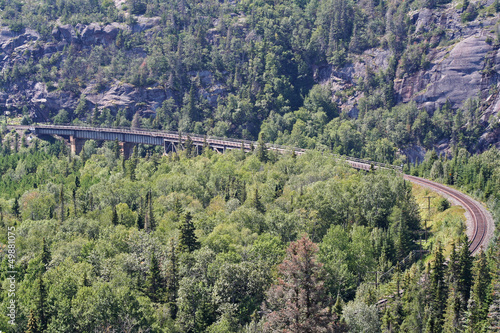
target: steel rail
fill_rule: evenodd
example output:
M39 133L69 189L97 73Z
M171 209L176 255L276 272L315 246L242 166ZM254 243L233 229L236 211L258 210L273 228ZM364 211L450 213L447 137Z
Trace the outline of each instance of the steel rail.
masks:
M441 192L459 202L462 207L464 207L471 217L472 223L472 236L469 244L469 248L472 254L476 254L480 249L485 248L488 232L490 219L486 216L485 211L481 204L460 191L438 183L422 178L404 174L403 177L413 183L419 184ZM203 136L195 134L183 133L145 129L115 128L93 127L84 126L50 125L34 125L30 126L22 125L9 125L8 128L18 130L30 130L36 127L41 128L52 128L64 130L103 131L119 133L126 133L140 135L145 135L170 139L184 139L188 136L198 140L207 140L214 144L233 146L239 144L243 143L244 148L248 149L257 143L252 141L232 139L209 136ZM334 157L344 159L351 167L367 171L373 168L393 169L402 174L401 168L393 165L333 154ZM303 154L308 150L304 149L271 144L267 148L281 152L294 151L299 155Z

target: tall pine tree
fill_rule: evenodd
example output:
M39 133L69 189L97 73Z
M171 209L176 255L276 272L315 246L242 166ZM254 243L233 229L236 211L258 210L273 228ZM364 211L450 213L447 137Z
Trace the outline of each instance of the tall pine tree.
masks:
M431 315L434 319L433 318L432 332L441 332L443 324L444 316L444 310L446 307L447 291L445 281L444 279L445 275L445 259L443 255L441 246L442 245L438 244L435 254L435 258L430 278L431 278L431 293L432 297L431 306Z
M256 155L260 162L265 163L269 160L268 155L267 147L264 141L262 134L259 137L258 143L256 151Z
M161 276L159 263L157 258L154 252L151 255L151 261L149 270L148 275L146 281L146 287L147 293L150 298L153 302L159 302L163 301L164 297L164 285L163 280Z
M112 210L112 217L111 221L114 226L118 225L118 216L117 212L116 207L117 206L113 205Z
M264 332L334 332L335 317L329 309L332 303L323 282L324 272L322 264L317 261L316 256L318 248L308 237L305 236L299 240L290 244L285 259L278 269L280 277L277 283L268 290L266 301L262 307L265 314L265 319Z
M60 211L60 219L61 223L63 223L65 218L65 210L64 193L64 187L65 186L61 185L59 197Z
M489 291L491 281L491 277L486 256L483 250L480 254L476 261L474 268L474 283L472 289L471 301L468 308L469 314L468 330L472 332L482 332L487 326L487 316L490 304Z
M51 254L48 248L45 238L42 238L42 247L41 260L44 267L46 271L48 268L48 266L51 260Z
M42 276L41 275L37 281L37 285L36 285L38 297L37 302L37 308L39 325L40 331L44 331L47 327L48 320L47 316L46 301L47 294L46 296L46 291L44 283Z
M170 311L170 316L175 320L177 313L177 295L179 283L178 278L179 280L178 273L177 252L175 248L175 243L173 237L170 241L169 262L167 265L166 296Z
M192 221L192 217L190 212L186 212L183 222L180 229L179 241L178 248L180 252L191 252L195 250L200 248L200 245L195 234L195 230L194 225Z
M34 313L33 309L30 310L30 315L29 315L26 333L40 333L42 332L39 328L37 319Z

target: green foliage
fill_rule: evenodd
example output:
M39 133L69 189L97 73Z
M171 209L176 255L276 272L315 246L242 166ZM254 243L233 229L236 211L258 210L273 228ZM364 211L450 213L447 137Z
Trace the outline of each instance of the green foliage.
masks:
M199 248L200 245L195 234L195 230L194 225L192 220L192 216L190 212L187 212L184 217L180 230L178 249L182 252L191 252Z
M451 205L449 201L445 198L441 198L438 203L437 208L438 211L441 212L442 212L448 209Z
M116 160L116 144L88 147L97 154L68 158L65 149L58 143L34 142L0 157L1 182L2 228L15 222L13 203L19 197L19 219L16 226L19 267L19 325L26 329L32 308L39 328L45 322L47 332L61 330L76 332L103 331L110 326L124 332L137 330L192 331L243 330L247 327L264 327L257 315L270 287L280 285L278 277L292 282L307 275L314 279L314 309L320 311L313 326L322 327L324 317L342 329L346 326L326 308L332 309L337 295L336 316L341 316L355 330L362 323L352 314L359 309L366 320L366 326L377 330L383 325L372 309L379 296L387 296L371 285L375 271L387 271L412 249L420 231L419 211L409 185L389 171L358 172L327 154L311 152L295 157L290 154L270 156L272 161L262 162L253 154L242 155L239 151L188 157L181 153L175 158L154 153L145 158L147 147L138 146L133 153L135 176L132 180ZM467 309L467 282L472 280L472 268L466 240L460 240L448 270L443 269L442 279L416 266L392 279L391 294L399 282L404 292L397 304L389 304L388 316L384 321L403 331L421 331L433 312L426 305L442 304L443 325L447 328L450 298L459 299L462 313ZM307 271L297 254L285 250L290 243L297 244L304 233L318 244L319 252L309 251L312 275L300 274ZM494 169L496 153L487 151L489 163L483 163L483 180L488 180L490 167ZM463 151L457 154L456 163L477 163ZM300 269L279 268L284 259L299 265ZM481 300L481 323L491 302ZM440 157L429 155L428 171ZM59 217L63 198L66 213L63 220ZM281 301L276 301L273 310L286 309ZM0 295L3 307L9 299ZM469 178L462 175L456 180L462 182ZM341 306L340 298L345 299L348 305ZM1 262L7 264L4 251ZM450 288L441 288L443 280Z

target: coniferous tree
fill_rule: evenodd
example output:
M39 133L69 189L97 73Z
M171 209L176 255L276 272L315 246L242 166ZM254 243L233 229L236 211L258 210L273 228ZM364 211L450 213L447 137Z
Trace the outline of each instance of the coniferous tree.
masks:
M462 302L460 298L461 297L457 291L454 286L450 287L444 316L443 333L456 333L461 332L461 318L465 315L461 311L462 306L461 305Z
M469 248L468 239L465 234L461 239L459 245L459 262L458 266L459 268L459 272L458 279L456 283L457 287L457 290L460 295L461 303L461 312L466 311L467 307L467 303L470 296L473 280L472 270L473 266L473 258Z
M334 332L335 317L328 308L332 305L325 288L323 280L324 274L323 265L316 260L318 248L310 239L305 236L299 240L291 243L287 250L286 258L278 268L280 277L277 284L271 286L267 293L267 298L263 306L265 317L264 332Z
M263 203L261 201L260 196L258 193L258 188L256 187L254 191L254 194L252 200L252 204L255 209L261 213L265 213L265 207Z
M483 326L486 326L487 315L489 307L489 289L491 281L491 277L486 256L483 250L478 257L474 267L474 281L471 298L473 302L469 305L470 319L469 328L474 332L480 332Z
M396 247L397 258L398 260L402 260L405 256L408 251L411 250L412 245L410 240L408 236L408 231L407 229L405 220L403 219L403 215L401 212L399 227L397 232Z
M116 210L116 206L114 205L113 204L112 211L112 217L111 221L114 226L118 225L118 215Z
M49 269L48 268L48 266L51 260L51 254L48 248L45 237L43 238L42 239L42 247L41 260L44 266L45 270Z
M76 216L77 216L76 198L76 188L73 188L72 191L73 210L73 215Z
M29 315L26 333L40 333L42 332L39 328L37 319L35 314L34 313L33 309L30 310L30 315Z
M175 243L173 237L170 241L170 248L169 255L170 259L167 268L167 279L166 283L167 301L169 306L171 318L175 319L177 314L177 303L176 305L177 298L178 286L179 282L178 279L177 256L177 252L175 249Z
M148 275L146 281L146 288L148 295L153 302L159 302L163 300L164 292L163 280L161 276L159 263L153 251L151 257L151 261Z
M156 226L155 227L155 222L153 210L152 197L152 193L150 189L146 195L146 207L144 217L144 228L148 231L154 231Z
M269 160L268 155L267 147L265 143L262 135L260 135L259 138L257 147L256 151L256 155L260 162L265 163Z
M38 296L37 303L37 308L39 324L39 327L42 332L47 328L48 319L46 315L47 314L46 303L46 292L44 282L42 276L40 276L37 280L37 292Z
M19 200L20 196L16 196L16 197L12 206L12 211L15 217L18 218L19 218L20 214L20 209Z
M60 219L61 223L63 223L65 218L65 214L64 195L64 188L62 184L61 186L59 195L60 211Z
M433 329L431 332L441 332L443 323L443 319L444 310L446 307L447 292L444 278L445 276L445 259L443 255L441 246L442 245L438 244L435 254L435 258L430 278L431 278L431 291L432 295L431 308L431 314L434 318Z
M193 151L194 145L193 147L193 142L190 136L188 134L187 138L184 143L184 148L186 152L186 156L189 158L193 156Z
M144 211L143 203L143 199L141 196L140 200L139 207L137 214L137 220L136 222L138 230L141 230L145 228Z
M178 248L180 252L191 252L199 248L200 245L195 234L195 230L194 225L192 221L192 217L190 212L187 212L184 217L184 220L181 226L180 231Z
M495 253L493 257L495 261L493 267L492 277L495 277L492 287L492 292L491 294L492 298L488 313L489 323L489 332L500 332L500 247L497 243Z
M241 141L240 152L240 158L243 160L244 159L246 155L245 154L245 148L244 143L245 142Z
M120 157L120 145L117 138L113 141L112 149L114 153L114 157L115 159L119 159Z
M210 149L210 147L207 141L207 137L205 134L204 138L202 152L204 155L208 154L208 153Z

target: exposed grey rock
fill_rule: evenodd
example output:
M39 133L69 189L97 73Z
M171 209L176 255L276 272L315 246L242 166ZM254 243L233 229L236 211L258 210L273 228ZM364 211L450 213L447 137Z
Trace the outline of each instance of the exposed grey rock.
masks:
M399 93L401 102L406 102L413 100L424 106L431 111L435 110L439 106L444 104L448 100L456 107L460 107L466 99L473 97L477 97L484 85L488 85L487 79L481 74L485 64L485 58L488 53L494 49L491 45L486 43L486 36L478 35L469 37L456 44L451 49L441 49L436 52L431 62L431 67L427 70L418 72L412 76L397 81L395 85L395 90Z
M77 42L78 38L75 30L72 25L66 24L68 25L64 25L60 26L54 28L52 32L52 36L56 41L60 41L64 40L68 43L73 43Z

